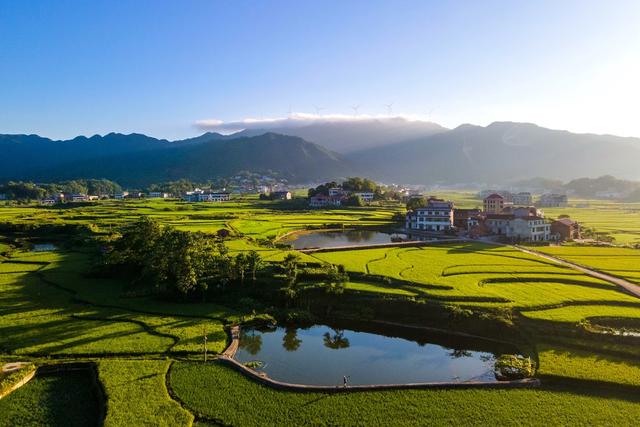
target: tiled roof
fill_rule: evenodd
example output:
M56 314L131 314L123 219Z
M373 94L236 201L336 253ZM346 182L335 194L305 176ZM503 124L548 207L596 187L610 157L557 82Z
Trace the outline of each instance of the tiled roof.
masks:
M488 199L504 199L503 197L496 193L494 193L485 198L485 200Z

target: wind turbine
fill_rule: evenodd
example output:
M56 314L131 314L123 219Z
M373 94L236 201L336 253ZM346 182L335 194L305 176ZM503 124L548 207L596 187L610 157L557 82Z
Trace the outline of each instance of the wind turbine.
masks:
M314 105L315 111L316 109L316 114L319 118L320 115L320 112L325 109L325 108L317 106L318 105Z
M359 115L359 112L358 111L361 106L362 105L355 105L350 107L354 110L354 115L357 116Z
M289 118L291 117L293 113L292 109L292 105L290 104L289 103L289 108L287 112L287 117Z
M384 104L387 110L387 115L390 116L392 115L392 109L394 102L388 104Z

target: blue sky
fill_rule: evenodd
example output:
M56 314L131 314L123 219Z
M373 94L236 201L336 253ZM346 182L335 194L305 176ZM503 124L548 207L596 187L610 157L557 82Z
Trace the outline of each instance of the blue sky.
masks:
M0 133L35 133L56 138L112 132L140 132L167 138L188 137L202 132L194 123L203 120L229 121L285 117L289 112L316 114L314 105L323 107L320 115L351 115L355 104L361 117L387 114L384 104L393 103L393 115L429 119L450 127L465 123L486 124L499 120L527 121L574 131L640 136L637 104L640 99L640 3L636 1L356 1L56 1L0 0Z

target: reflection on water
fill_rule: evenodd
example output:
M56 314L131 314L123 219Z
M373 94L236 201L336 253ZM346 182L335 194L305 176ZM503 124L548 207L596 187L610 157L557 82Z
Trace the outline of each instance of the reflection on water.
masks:
M323 231L311 233L295 235L284 241L293 245L294 249L335 247L346 246L359 246L375 244L381 244L402 241L435 240L431 238L422 238L401 233L395 233L367 230L347 230L345 231Z
M53 244L49 243L44 243L46 244L34 244L32 248L32 252L42 252L53 251L57 250L57 246Z
M349 376L351 384L383 384L440 381L461 381L476 380L495 381L493 366L496 357L504 353L517 353L516 348L506 345L448 334L442 339L426 334L420 343L411 340L365 332L333 328L321 324L307 328L281 327L265 330L249 329L242 332L236 359L242 363L260 361L261 365L257 370L265 372L270 378L293 383L328 385L340 385L344 376Z

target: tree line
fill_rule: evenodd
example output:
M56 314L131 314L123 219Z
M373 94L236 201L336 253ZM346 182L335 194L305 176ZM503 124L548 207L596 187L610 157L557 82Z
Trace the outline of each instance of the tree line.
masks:
M329 295L341 295L349 278L343 267L327 264L311 267L301 263L299 254L289 252L282 261L266 263L257 251L240 252L231 256L222 239L202 233L182 231L170 226L163 226L149 217L141 217L137 222L127 227L106 252L101 273L128 277L134 287L151 288L157 293L187 298L200 296L204 300L207 294L214 293L223 294L228 291L242 291L249 295L259 287L270 287L285 301L287 306L295 305L305 290L319 286Z
M0 185L0 193L6 195L8 199L19 200L36 200L59 193L74 194L106 195L113 194L122 190L120 185L112 181L104 179L81 179L50 183L38 183L18 181L10 181Z

